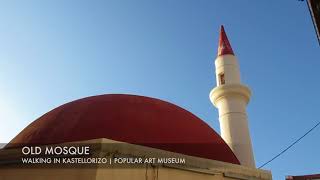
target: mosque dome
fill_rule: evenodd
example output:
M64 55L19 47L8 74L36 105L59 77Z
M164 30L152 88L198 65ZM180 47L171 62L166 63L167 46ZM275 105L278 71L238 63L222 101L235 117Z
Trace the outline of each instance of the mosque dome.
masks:
M5 148L12 148L19 147L30 144L53 144L77 141L81 141L101 138L105 138L129 143L142 145L155 148L188 155L237 164L240 164L233 152L219 135L203 121L191 113L175 105L161 100L148 97L132 95L112 94L88 97L68 103L56 108L40 117L29 125L12 140Z

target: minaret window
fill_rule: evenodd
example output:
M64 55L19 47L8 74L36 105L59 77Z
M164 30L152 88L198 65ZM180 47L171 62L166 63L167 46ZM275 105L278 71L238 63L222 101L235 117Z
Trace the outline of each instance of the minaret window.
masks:
M221 85L225 84L225 78L224 73L220 73L222 74L219 74L219 85Z

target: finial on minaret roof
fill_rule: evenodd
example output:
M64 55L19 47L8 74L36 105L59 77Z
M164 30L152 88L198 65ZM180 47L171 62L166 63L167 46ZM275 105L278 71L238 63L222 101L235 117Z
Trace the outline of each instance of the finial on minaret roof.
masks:
M219 40L218 55L216 56L226 55L224 54L229 54L234 55L233 51L226 34L224 28L222 24L221 27Z

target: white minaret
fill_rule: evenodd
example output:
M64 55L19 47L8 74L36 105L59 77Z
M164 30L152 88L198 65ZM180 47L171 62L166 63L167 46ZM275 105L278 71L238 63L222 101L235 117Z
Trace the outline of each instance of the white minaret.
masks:
M219 112L219 119L221 132L221 136L233 151L242 165L255 168L255 163L253 155L251 140L249 132L246 108L250 98L251 93L248 87L241 83L239 66L223 27L221 25L218 53L215 63L217 86L210 93L210 99Z

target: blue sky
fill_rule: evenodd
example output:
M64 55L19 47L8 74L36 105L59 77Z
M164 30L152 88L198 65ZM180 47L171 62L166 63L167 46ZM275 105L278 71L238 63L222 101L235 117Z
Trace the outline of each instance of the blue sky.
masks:
M82 0L30 1L0 1L0 142L8 142L29 123L50 110L69 101L92 95L114 93L128 93L156 97L176 104L190 111L205 121L219 133L218 113L209 100L209 92L215 86L214 65L217 50L219 26L224 24L235 53L240 61L242 81L251 87L253 94L248 110L250 127L254 149L256 164L261 165L299 137L319 121L320 78L320 50L306 3L295 0L276 1L192 0L104 0L86 1ZM272 171L274 179L284 179L284 175L296 175L320 172L320 131L319 127L289 151L264 168Z

